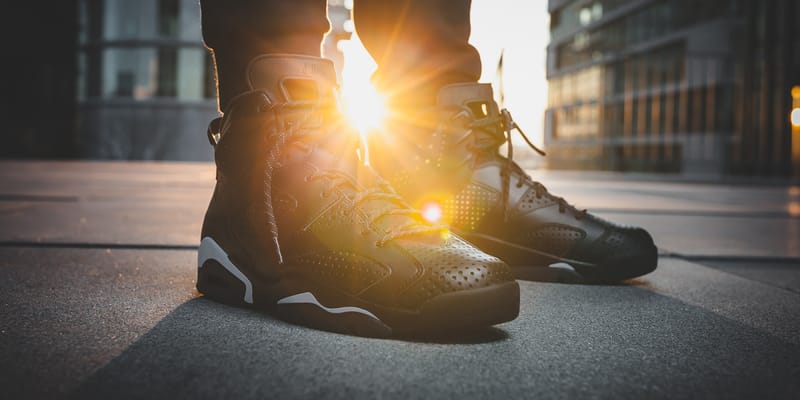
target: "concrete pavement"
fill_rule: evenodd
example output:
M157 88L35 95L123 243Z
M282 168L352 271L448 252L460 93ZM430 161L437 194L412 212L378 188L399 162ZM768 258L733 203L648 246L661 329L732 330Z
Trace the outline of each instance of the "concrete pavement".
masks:
M196 247L202 215L213 184L213 167L207 164L143 163L25 162L0 161L0 385L6 398L497 398L797 398L800 386L800 188L780 185L738 186L696 183L631 181L611 175L541 174L550 190L613 221L644 226L653 233L662 255L657 272L621 285L595 286L523 282L521 313L518 320L453 339L415 341L367 339L299 328L258 312L228 307L204 299L194 291Z

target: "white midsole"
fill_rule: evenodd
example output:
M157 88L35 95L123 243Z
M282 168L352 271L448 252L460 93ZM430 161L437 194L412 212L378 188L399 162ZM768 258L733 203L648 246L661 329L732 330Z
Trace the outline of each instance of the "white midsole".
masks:
M562 270L574 273L576 273L576 271L573 266L567 263L563 262L556 262L558 263L553 263L548 265L549 268Z
M253 304L253 291L251 282L231 261L226 252L210 237L206 237L202 239L198 252L198 268L202 268L205 262L209 260L215 260L234 276L242 282L245 286L244 301L249 304Z
M301 293L286 297L279 300L276 304L312 304L331 314L338 314L350 312L359 313L370 317L376 320L381 321L378 317L368 311L358 307L350 306L339 307L333 308L329 308L321 304L312 293L308 292Z
M234 265L225 251L210 237L204 237L201 242L198 252L198 268L202 268L205 262L209 260L215 260L245 285L244 301L249 304L253 304L253 290L251 281ZM287 296L277 301L277 304L312 304L331 314L339 314L351 312L359 313L380 321L380 319L372 313L359 307L349 306L330 308L321 304L311 292L304 292L298 294Z

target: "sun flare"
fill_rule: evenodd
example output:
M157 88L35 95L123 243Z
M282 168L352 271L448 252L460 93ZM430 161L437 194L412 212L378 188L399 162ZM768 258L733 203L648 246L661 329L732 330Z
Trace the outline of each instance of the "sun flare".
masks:
M344 54L345 61L342 73L342 89L343 109L350 122L359 132L364 137L372 131L381 128L387 113L385 98L377 91L370 81L370 77L376 68L376 64L364 49L355 33L351 40L339 42L339 47Z

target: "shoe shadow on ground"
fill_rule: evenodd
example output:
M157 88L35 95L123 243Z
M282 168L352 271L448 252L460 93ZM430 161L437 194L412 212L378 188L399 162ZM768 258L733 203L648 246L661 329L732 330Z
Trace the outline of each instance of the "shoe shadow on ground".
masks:
M516 267L514 271L516 279L523 281L548 283L585 285L600 286L638 286L646 284L642 279L636 278L620 281L611 281L607 282L599 281L595 282L587 281L578 275L571 273L555 269L544 268L537 266L531 267Z
M85 380L69 397L82 399L175 398L401 398L414 397L485 398L592 397L599 389L610 398L668 398L703 397L726 398L796 398L799 347L779 340L762 331L747 327L704 309L637 287L611 287L522 283L526 304L519 319L498 328L488 328L448 342L371 339L319 331L286 323L259 312L227 306L198 297L182 304L123 352Z
M501 328L489 327L450 337L406 337L390 339L365 338L321 331L288 323L262 312L229 306L198 297L181 304L126 350L102 368L97 371L72 394L69 398L150 398L155 394L164 398L195 396L207 387L209 393L217 393L221 390L213 385L236 386L240 381L243 386L239 393L264 393L265 398L273 396L266 390L277 381L295 381L301 377L313 378L320 368L319 361L323 359L328 366L338 364L342 371L358 373L361 366L351 361L364 357L373 359L381 353L388 361L406 358L408 347L436 349L427 358L434 364L441 349L505 341L509 335Z
M409 342L439 344L459 344L463 345L476 344L483 344L506 340L510 337L505 330L494 326L478 328L457 334L450 334L445 336L441 335L427 335L405 336L398 336L393 339L400 340Z

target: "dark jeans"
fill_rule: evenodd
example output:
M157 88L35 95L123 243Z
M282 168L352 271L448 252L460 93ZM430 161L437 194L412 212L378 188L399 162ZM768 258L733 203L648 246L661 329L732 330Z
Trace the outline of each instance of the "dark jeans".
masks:
M481 65L478 53L468 42L470 31L469 15L471 0L355 0L353 10L355 27L365 47L378 64L378 70L373 78L376 85L397 103L421 103L432 102L438 88L446 84L458 82L476 82L480 77ZM218 74L220 104L223 108L230 98L247 89L245 81L245 69L250 59L259 54L276 53L302 54L319 56L322 37L329 29L325 0L201 0L203 35L206 45L213 50Z

